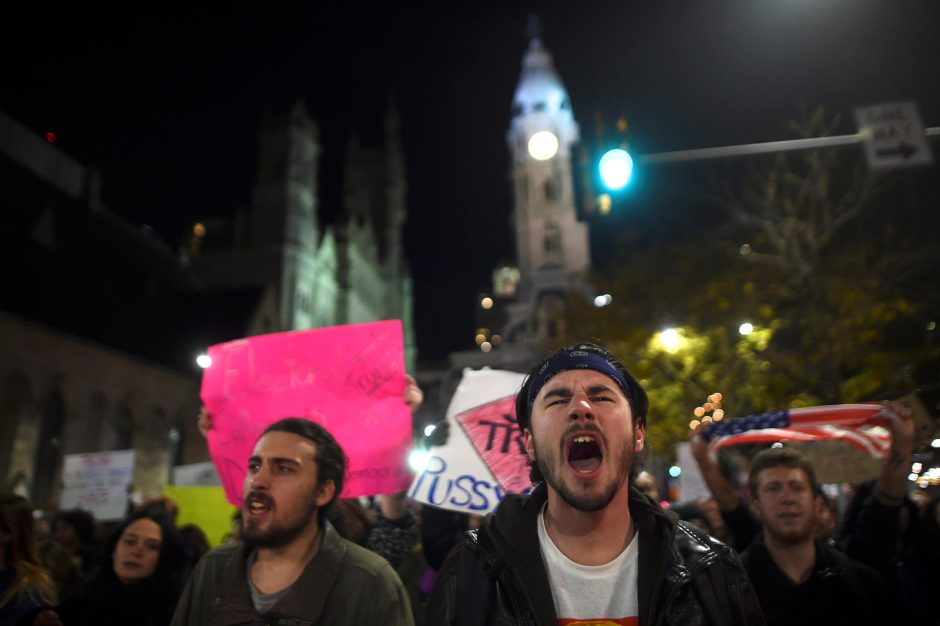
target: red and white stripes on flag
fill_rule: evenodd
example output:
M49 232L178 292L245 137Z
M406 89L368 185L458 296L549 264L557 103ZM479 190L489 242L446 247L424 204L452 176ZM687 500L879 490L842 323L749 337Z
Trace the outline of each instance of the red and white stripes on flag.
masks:
M744 417L711 423L702 434L713 451L729 446L747 444L768 444L778 442L801 443L838 440L856 448L871 457L879 459L886 457L891 441L889 433L881 427L889 418L887 410L879 403L857 403L792 409Z

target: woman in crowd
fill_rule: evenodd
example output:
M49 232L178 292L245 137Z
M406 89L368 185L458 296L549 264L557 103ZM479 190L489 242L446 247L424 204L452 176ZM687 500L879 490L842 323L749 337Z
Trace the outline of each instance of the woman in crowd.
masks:
M59 617L66 626L82 625L120 624L138 626L163 626L169 624L180 593L185 562L184 553L178 534L166 518L152 511L139 511L126 519L109 538L100 569L84 584L77 597L58 609Z
M58 513L54 518L52 524L52 531L54 539L69 551L84 576L88 576L98 567L100 547L97 539L98 525L94 517L90 512L80 509L72 509Z
M32 507L26 499L14 494L0 494L0 624L7 625L31 624L39 613L55 603L55 585L49 573L41 566L35 537Z

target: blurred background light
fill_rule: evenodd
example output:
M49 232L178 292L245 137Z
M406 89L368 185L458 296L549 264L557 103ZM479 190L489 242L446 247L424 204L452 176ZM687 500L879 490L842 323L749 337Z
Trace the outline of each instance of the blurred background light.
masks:
M633 164L633 160L628 152L622 149L615 149L609 151L602 156L599 163L600 176L605 187L613 191L621 189L627 186L632 178Z

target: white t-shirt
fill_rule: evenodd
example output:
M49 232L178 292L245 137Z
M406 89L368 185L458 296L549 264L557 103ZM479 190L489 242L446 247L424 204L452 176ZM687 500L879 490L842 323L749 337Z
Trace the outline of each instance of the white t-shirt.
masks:
M633 540L615 559L606 564L597 566L585 566L572 561L559 551L544 528L544 506L537 523L541 553L545 563L554 601L559 626L639 626L637 583L638 553L637 541Z

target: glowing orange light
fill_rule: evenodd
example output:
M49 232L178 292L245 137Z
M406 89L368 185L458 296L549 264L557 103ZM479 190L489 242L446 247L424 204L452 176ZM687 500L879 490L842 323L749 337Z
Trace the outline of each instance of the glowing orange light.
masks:
M701 417L705 414L705 410L704 408L700 406L701 407L696 407L693 412L696 417Z
M691 430L695 430L700 424L699 420L691 420L689 424L689 426Z

